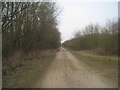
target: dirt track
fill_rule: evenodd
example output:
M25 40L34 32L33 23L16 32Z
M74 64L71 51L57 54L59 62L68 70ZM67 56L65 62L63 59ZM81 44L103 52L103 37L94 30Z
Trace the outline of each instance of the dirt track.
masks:
M105 84L104 78L103 80L99 75L94 73L85 65L79 60L78 60L68 51L62 48L57 54L57 55L55 59L50 67L48 71L43 77L43 79L39 82L37 83L36 88L111 88L111 87L113 88L114 87L110 85L106 82Z

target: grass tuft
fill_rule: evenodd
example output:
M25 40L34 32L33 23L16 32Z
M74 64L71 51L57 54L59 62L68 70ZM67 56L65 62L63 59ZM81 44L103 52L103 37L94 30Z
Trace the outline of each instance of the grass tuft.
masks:
M23 60L22 64L17 65L19 66L10 67L10 66L3 69L3 88L33 88L34 86L37 82L37 80L41 80L42 77L49 67L54 59L56 52L57 51L46 51L47 54L45 54L45 57L42 57L39 59L36 58L38 57L34 58L36 57L32 58L27 58L23 59Z
M89 70L92 70L96 73L100 75L105 78L108 82L110 82L115 85L118 85L118 60L116 56L116 58L111 56L103 56L95 55L91 53L89 53L82 51L72 51L71 49L72 54L74 54L78 59L79 60L85 64L91 69Z

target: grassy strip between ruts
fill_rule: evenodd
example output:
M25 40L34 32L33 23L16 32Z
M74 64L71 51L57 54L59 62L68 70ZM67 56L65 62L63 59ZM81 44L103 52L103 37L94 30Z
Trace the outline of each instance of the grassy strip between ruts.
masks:
M110 83L115 85L116 87L118 83L118 62L117 58L112 58L105 56L94 55L94 54L83 52L85 51L74 51L70 50L72 53L74 55L85 64L89 67L90 67L90 70L92 70L98 74L99 74L107 79L107 81L111 82Z
M56 52L57 51L49 51L47 56L44 57L40 59L34 59L34 58L29 60L25 60L24 63L24 65L16 69L15 71L11 72L10 72L6 75L4 76L3 74L3 88L30 88L34 87L34 86L37 82L37 80L42 78L42 74L43 76L51 64L54 59Z

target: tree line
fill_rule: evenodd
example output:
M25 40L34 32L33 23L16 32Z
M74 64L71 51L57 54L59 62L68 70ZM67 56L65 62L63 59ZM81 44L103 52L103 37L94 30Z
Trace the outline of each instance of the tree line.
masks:
M58 24L57 17L58 16L60 12L57 7L55 2L50 2L52 1L46 2L42 1L40 2L2 2L2 53L3 57L8 57L13 55L18 51L23 53L26 54L35 50L39 50L54 49L58 48L60 45L60 33L57 27Z
M73 38L69 40L64 42L63 45L65 47L70 48L76 50L89 50L94 51L99 54L104 55L117 55L118 53L118 23L119 22L115 21L108 20L105 26L101 26L98 24L91 24L82 29L75 33L74 38Z

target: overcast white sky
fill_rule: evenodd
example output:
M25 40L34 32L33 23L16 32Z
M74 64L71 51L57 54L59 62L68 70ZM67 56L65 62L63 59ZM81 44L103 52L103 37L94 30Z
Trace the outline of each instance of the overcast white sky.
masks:
M110 20L117 19L118 17L118 0L104 0L104 3L103 0L87 0L89 1L83 0L85 1L81 0L58 0L57 3L60 8L64 8L62 10L62 12L59 17L59 22L60 22L58 27L59 27L61 34L62 42L69 39L73 37L74 33L80 29L84 28L86 26L91 23L95 24L96 23L101 24L99 25L104 25L108 19L112 19Z

